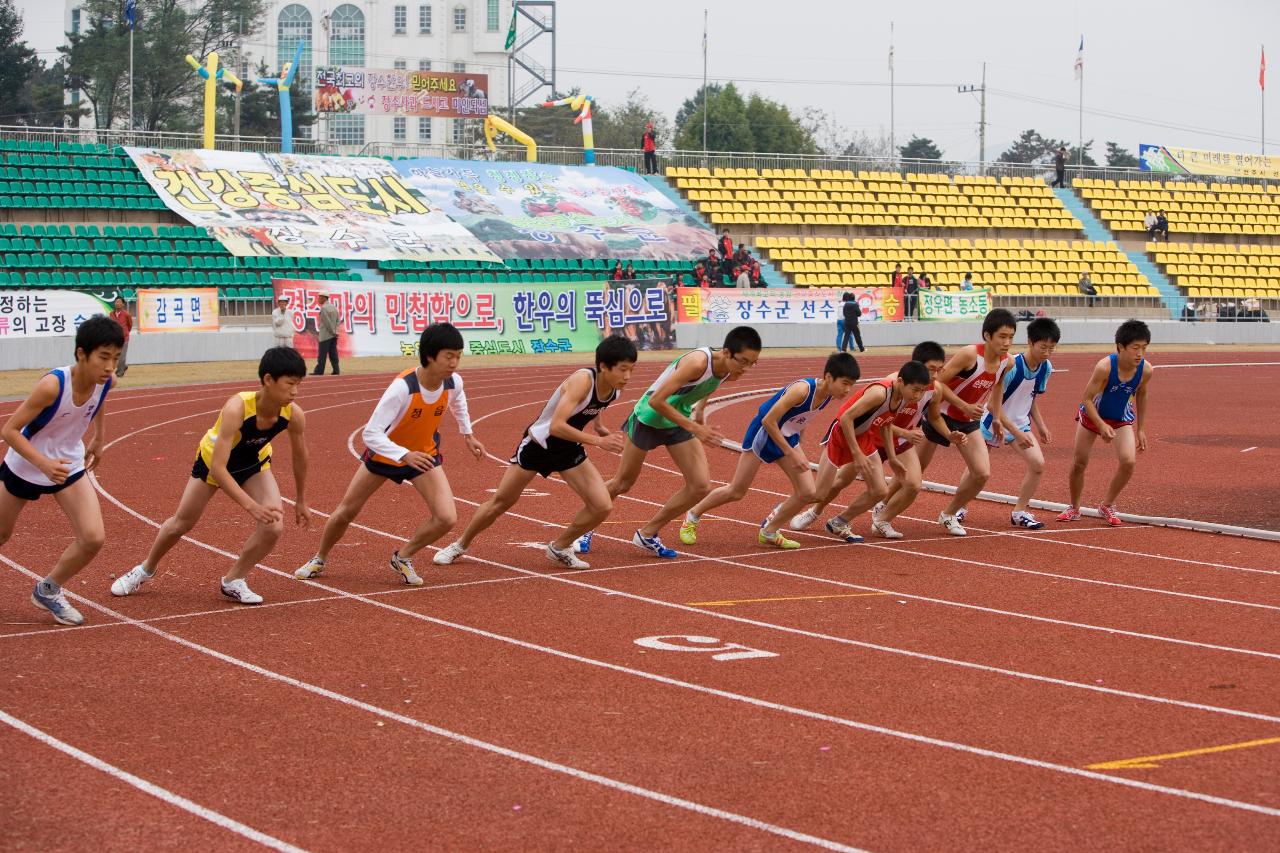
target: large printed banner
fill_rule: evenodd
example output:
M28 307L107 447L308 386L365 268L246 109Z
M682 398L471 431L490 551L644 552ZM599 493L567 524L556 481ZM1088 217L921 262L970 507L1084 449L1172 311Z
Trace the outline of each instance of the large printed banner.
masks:
M316 68L315 91L315 109L318 114L349 113L365 115L385 115L448 118L483 118L489 114L488 79L486 74L355 68L331 66Z
M146 148L125 148L151 186L167 207L193 225L206 227L234 256L332 257L361 260L463 260L497 262L497 257L441 211L432 209L418 192L406 185L389 162L379 159L193 150L165 150Z
M844 293L853 293L861 310L860 322L900 321L903 317L903 296L901 288L884 287L829 289L807 288L776 288L741 290L729 288L702 288L680 287L678 291L678 321L684 323L834 323L843 317L842 302Z
M216 288L157 289L142 289L138 291L136 316L138 332L163 332L216 331L219 327L218 292Z
M938 291L934 290L920 291L918 308L920 320L970 320L983 318L992 309L992 292L988 289L975 289L968 291Z
M414 188L502 257L684 260L705 255L715 244L714 233L634 173L611 167L580 167L533 164L493 164L437 159L397 160L394 165Z
M1273 179L1280 179L1280 157L1257 154L1217 152L1197 149L1141 144L1138 149L1141 170L1164 173Z
M580 352L589 354L606 334L648 324L670 328L670 302L665 289L654 287L611 288L606 282L588 282L529 284L417 284L274 279L275 297L289 299L295 346L305 357L317 355L316 320L319 294L328 293L340 316L339 349L340 356L391 355L415 356L421 332L431 323L450 322L462 332L469 354Z
M14 290L0 291L0 338L69 336L74 335L81 322L95 315L110 313L110 304L97 296L79 291L61 289L36 291Z

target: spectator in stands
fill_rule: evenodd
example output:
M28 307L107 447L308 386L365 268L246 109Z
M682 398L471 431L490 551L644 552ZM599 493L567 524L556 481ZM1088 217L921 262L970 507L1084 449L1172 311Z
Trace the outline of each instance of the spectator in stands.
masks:
M1253 322L1269 322L1269 318L1262 306L1261 300L1256 297L1250 297L1242 301L1241 306L1243 310L1241 314L1241 319L1247 320Z
M634 280L638 277L632 263L628 262L626 265L623 275L623 280Z
M901 263L895 264L891 279L891 287L901 287L903 275L901 269Z
M734 279L736 287L740 289L749 289L751 286L750 274L745 266L734 266Z
M904 319L911 320L915 318L917 310L919 283L913 271L913 267L909 266L905 275L901 278L904 296Z
M734 245L728 228L725 228L720 239L717 247L722 258L727 259L732 257L734 250Z
M1060 147L1054 157L1054 165L1056 178L1051 186L1065 188L1065 175L1066 153L1065 145Z
M1236 322L1238 313L1236 303L1232 300L1227 300L1220 304L1218 310L1218 320L1222 322Z
M1187 301L1182 310L1180 319L1184 322L1196 322L1200 319L1197 314L1197 307L1195 303L1191 301Z
M746 265L750 263L752 256L744 243L739 243L737 251L735 255L735 261L742 265Z
M752 287L758 288L763 286L760 262L753 258L750 265L750 274L752 282Z
M959 288L963 291L969 291L974 289L974 285L971 272L966 272Z
M339 375L338 340L339 314L335 306L330 303L328 293L320 293L317 297L319 308L316 319L318 343L318 360L312 375L323 375L327 357L332 365L332 375Z
M1078 286L1080 293L1088 297L1087 302L1087 306L1091 308L1095 305L1098 292L1092 282L1090 273L1087 269L1082 272L1079 281Z
M656 156L656 135L652 123L646 123L645 131L642 136L642 148L644 156L644 166L647 174L656 174L658 170Z
M619 260L616 262L612 272L611 279L616 281L624 279L624 272L622 262Z
M719 286L721 271L720 259L715 248L709 250L705 260L706 274L713 286Z
M1153 240L1154 240L1162 235L1166 243L1169 242L1169 225L1166 211L1162 209L1158 211L1157 218Z
M721 274L727 281L729 286L733 286L737 275L735 269L738 265L735 260L732 250L722 258L720 270Z
M845 292L842 298L842 324L843 331L839 347L842 352L847 352L851 336L856 343L859 352L865 352L866 348L863 344L859 327L860 307L853 293Z
M289 298L282 297L277 300L276 308L272 310L271 320L274 343L276 347L292 347L294 331L292 319L289 309Z
M1148 239L1154 241L1155 237L1156 229L1158 218L1154 210L1149 210L1143 220L1143 226L1147 233Z
M918 278L918 286L919 290L930 290L934 287L927 272L922 270Z
M126 358L128 350L133 321L123 298L117 297L114 301L114 309L110 314L111 319L115 320L122 328L124 332L124 341L117 364L116 373L117 378L123 378L128 367Z

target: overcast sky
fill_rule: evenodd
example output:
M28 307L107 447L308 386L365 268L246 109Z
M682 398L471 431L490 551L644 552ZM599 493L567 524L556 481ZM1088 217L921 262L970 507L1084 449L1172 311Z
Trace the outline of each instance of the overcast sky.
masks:
M710 14L709 77L785 102L797 112L810 105L828 109L842 125L874 135L890 133L890 98L888 64L890 20L894 21L897 144L916 134L933 139L949 159L978 159L977 96L956 93L958 83L979 83L982 63L987 62L987 158L994 159L1024 128L1033 127L1047 136L1076 140L1078 86L1072 73L1080 38L1084 34L1084 137L1097 140L1093 152L1100 161L1106 139L1136 150L1138 142L1232 151L1260 150L1259 52L1261 44L1271 42L1274 66L1269 83L1280 92L1280 2L1276 0L1217 0L1213 2L1043 2L919 0L904 3L803 0L788 5L760 0L558 0L558 84L563 91L576 85L606 103L617 103L634 87L643 90L656 110L671 116L701 83L703 8ZM50 62L63 25L63 0L16 0L25 17L28 41ZM1271 152L1280 151L1280 97L1272 106Z

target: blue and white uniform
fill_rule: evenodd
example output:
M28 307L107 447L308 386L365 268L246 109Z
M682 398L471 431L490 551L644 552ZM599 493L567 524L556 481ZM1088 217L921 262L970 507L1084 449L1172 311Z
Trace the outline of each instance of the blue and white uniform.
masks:
M753 453L765 463L774 463L785 455L786 450L774 443L763 426L763 419L781 397L795 384L802 382L807 385L807 393L804 400L784 413L779 420L778 426L789 447L793 448L798 445L802 431L813 416L824 409L832 399L829 395L818 408L813 408L817 379L807 378L789 384L775 392L760 408L748 427L742 443L743 447Z
M0 468L0 478L10 493L25 500L34 500L42 495L55 493L69 486L82 477L85 470L85 450L83 436L101 409L112 383L111 379L95 387L81 406L75 406L73 397L72 366L52 369L49 374L58 378L59 392L57 399L38 414L23 430L23 434L36 450L48 458L69 460L70 464L69 476L62 484L55 484L30 462L11 448L7 450Z
M1005 415L1021 432L1031 432L1030 412L1036 397L1046 392L1048 380L1052 372L1051 362L1045 359L1034 372L1028 368L1024 354L1019 353L1015 358L1012 366L1002 377L1002 404ZM993 416L988 410L981 419L983 437L989 445L994 445ZM1011 443L1016 439L1013 435L1005 432L1004 442Z

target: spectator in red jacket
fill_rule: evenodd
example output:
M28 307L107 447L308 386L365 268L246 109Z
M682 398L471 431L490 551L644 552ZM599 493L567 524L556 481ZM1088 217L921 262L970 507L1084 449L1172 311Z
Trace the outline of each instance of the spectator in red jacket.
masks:
M656 135L654 131L652 123L647 123L642 139L642 147L644 155L644 165L646 173L651 174L656 174L658 170L656 156Z
M124 329L124 344L117 365L116 374L118 378L124 376L127 370L127 354L133 323L132 315L128 312L124 298L117 297L114 301L114 309L109 315Z
M611 279L616 281L624 279L624 272L621 260L616 262L612 272Z
M758 260L752 259L750 265L750 275L753 287L757 288L762 286L761 270L761 266Z
M725 228L719 242L718 248L722 258L728 259L732 257L734 253L734 245L728 228Z

